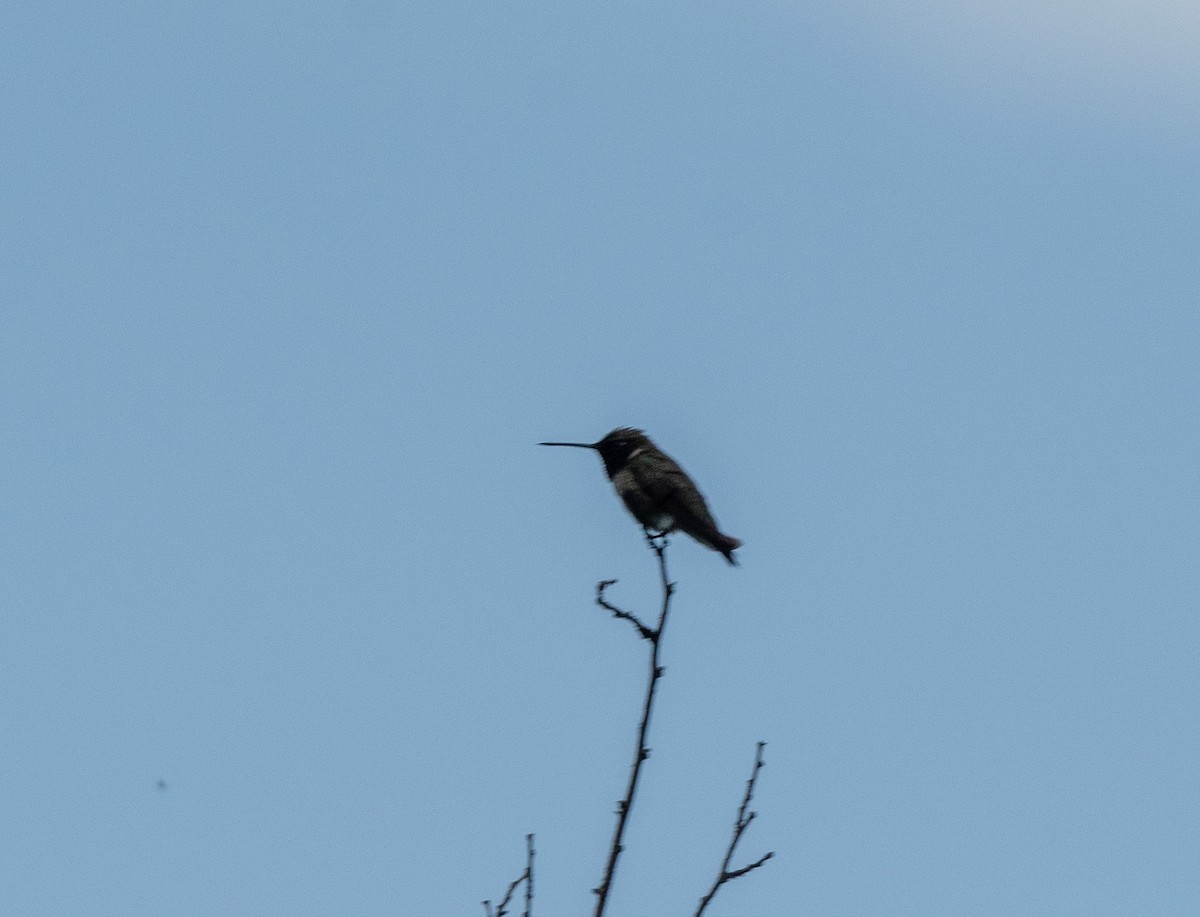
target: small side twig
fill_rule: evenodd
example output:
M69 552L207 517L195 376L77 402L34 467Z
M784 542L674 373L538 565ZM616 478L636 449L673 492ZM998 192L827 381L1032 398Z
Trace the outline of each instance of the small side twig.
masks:
M613 617L630 622L638 631L642 639L652 640L654 635L652 631L634 614L625 611L613 605L606 600L605 595L607 588L617 583L617 579L610 579L599 582L597 586L596 604L611 612Z
M747 782L746 790L733 827L732 836L717 876L708 892L701 899L693 917L701 917L720 887L727 882L740 877L762 866L774 856L774 852L768 852L757 860L738 869L730 870L729 866L736 847L746 829L756 816L755 812L748 812L758 775L764 764L762 755L766 742L757 742L756 758L751 775Z
M503 917L508 913L507 908L517 887L525 880L526 876L524 873L509 885L504 896L493 910L490 900L486 900L482 901L487 917Z
M663 592L663 597L657 627L652 630L634 615L617 608L604 600L604 590L616 581L611 579L598 584L597 603L611 612L615 617L632 622L641 637L651 643L648 679L633 761L625 795L617 804L617 821L602 880L593 892L597 897L594 917L603 917L620 855L623 850L623 837L629 815L632 809L643 763L651 754L646 742L658 683L665 670L660 664L660 647L675 586L669 579L665 554L667 539L661 536L652 539L647 531L647 541L657 557Z
M527 837L527 866L523 873L510 883L503 897L493 910L491 899L485 899L482 903L485 909L486 917L505 917L514 894L519 886L524 882L526 889L525 895L526 905L524 917L532 917L533 877L533 864L534 852L533 843L534 835L530 833Z

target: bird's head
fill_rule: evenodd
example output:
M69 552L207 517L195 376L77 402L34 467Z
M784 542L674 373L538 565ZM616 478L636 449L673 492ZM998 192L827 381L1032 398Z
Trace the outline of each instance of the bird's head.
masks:
M622 427L613 430L600 440L595 443L544 442L538 444L549 446L566 446L591 449L599 452L604 462L607 473L610 479L624 467L632 457L642 450L654 446L643 431L634 428Z

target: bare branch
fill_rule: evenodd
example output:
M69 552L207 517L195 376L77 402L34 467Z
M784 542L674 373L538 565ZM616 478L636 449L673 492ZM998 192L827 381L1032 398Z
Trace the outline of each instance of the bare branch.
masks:
M625 796L618 802L617 821L603 877L600 884L592 891L598 896L593 917L603 917L620 855L623 850L623 837L629 815L632 809L640 777L643 762L649 757L650 751L646 743L658 682L665 670L659 663L661 643L675 586L669 579L665 554L667 539L661 536L653 537L647 531L647 542L658 558L663 594L663 598L657 627L651 631L635 616L614 607L603 600L604 590L615 581L603 581L598 586L597 603L609 610L617 617L627 620L634 624L642 638L647 640L651 646L647 684L632 766Z
M510 884L504 896L494 910L492 910L490 901L486 900L483 902L486 910L488 911L488 917L503 917L508 913L507 908L516 889L525 878L524 873Z
M534 834L527 834L527 859L525 895L525 908L524 917L532 917L532 905L534 890L534 858L535 854L534 845Z
M614 617L631 622L638 631L642 639L653 640L653 632L635 615L614 606L605 599L605 592L608 587L617 583L615 579L601 581L597 585L597 591L596 604L611 612Z
M731 871L727 875L727 880L735 879L752 871L760 867L774 856L774 852L768 852L758 860L739 869Z
M523 873L510 883L503 897L493 910L490 900L483 900L483 904L487 917L504 917L508 913L507 909L517 888L524 882L526 886L526 904L525 917L531 917L532 910L533 858L534 854L533 843L534 835L530 834L527 837L527 865Z
M755 762L750 777L747 782L745 793L734 824L732 835L718 874L711 888L700 901L694 917L701 917L720 887L727 882L740 877L762 866L774 856L774 852L768 852L756 861L738 869L730 870L729 866L736 847L743 833L756 816L756 813L748 811L759 773L764 765L763 752L766 743L759 741L757 745Z

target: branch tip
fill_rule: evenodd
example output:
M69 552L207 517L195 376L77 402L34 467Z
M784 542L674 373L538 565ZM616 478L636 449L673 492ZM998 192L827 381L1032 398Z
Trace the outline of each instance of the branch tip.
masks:
M762 751L766 743L761 741L757 743L755 760L734 824L731 838L715 880L707 893L701 898L694 917L701 917L707 907L721 886L727 882L745 875L763 865L774 856L773 850L755 861L741 868L730 870L729 865L738 843L746 829L757 816L756 812L748 811L758 774L763 765Z

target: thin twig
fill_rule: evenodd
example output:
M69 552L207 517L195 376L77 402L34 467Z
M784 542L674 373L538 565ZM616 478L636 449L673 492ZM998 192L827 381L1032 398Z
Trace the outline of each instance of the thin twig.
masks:
M763 756L763 749L766 743L759 741L757 746L755 763L750 777L747 782L746 790L734 824L732 836L716 879L708 892L700 901L694 917L700 917L721 886L727 882L742 876L762 866L774 856L774 852L768 852L756 861L735 870L730 870L729 865L737 845L743 833L756 816L756 813L747 811L752 798L756 782L760 771L764 765Z
M534 892L534 858L535 854L534 845L534 834L527 834L527 865L526 869L525 906L524 917L532 917L532 904Z
M504 896L493 911L490 900L484 900L483 904L488 917L503 917L507 912L508 905L516 889L525 878L524 873L510 884Z
M483 904L487 917L504 917L508 913L507 909L517 888L524 882L526 886L526 904L525 917L531 917L533 872L533 841L534 835L530 834L527 837L527 866L523 873L510 883L503 897L493 910L491 900L483 900Z
M596 604L611 612L615 618L629 621L636 628L643 639L653 640L653 633L636 615L625 611L613 605L606 600L605 593L608 587L617 583L617 579L611 579L598 582L597 587Z
M641 637L651 644L647 686L632 766L625 796L618 804L616 825L602 881L593 891L598 896L593 917L603 917L619 858L623 848L623 835L633 805L643 763L650 754L646 741L658 683L665 670L659 663L660 647L675 586L668 577L665 553L667 542L665 537L651 538L647 532L647 540L657 556L663 591L663 598L657 627L652 631L633 615L616 608L603 600L603 590L614 581L606 581L599 584L597 602L618 617L632 622L637 628Z

